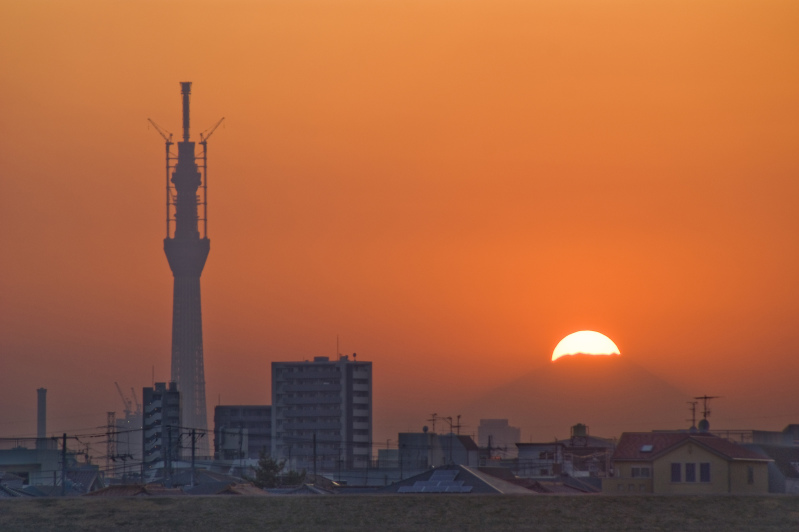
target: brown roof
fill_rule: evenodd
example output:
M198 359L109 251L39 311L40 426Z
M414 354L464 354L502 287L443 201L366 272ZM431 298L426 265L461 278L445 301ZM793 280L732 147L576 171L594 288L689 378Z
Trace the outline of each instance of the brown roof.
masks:
M688 441L696 443L729 460L769 461L768 457L719 437L707 434L698 434L671 432L651 432L647 433L623 433L611 460L624 460L648 461ZM644 450L646 446L651 446L651 450Z

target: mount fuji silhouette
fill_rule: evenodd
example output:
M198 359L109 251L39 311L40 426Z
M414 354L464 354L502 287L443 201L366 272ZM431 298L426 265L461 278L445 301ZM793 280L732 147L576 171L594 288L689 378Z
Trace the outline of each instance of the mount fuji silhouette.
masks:
M460 411L468 419L499 418L508 418L512 426L521 426L524 441L531 437L536 441L551 441L556 434L561 438L569 436L569 428L577 423L587 424L593 436L616 437L625 431L648 431L658 429L688 428L686 402L690 399L688 395L621 356L596 356L579 354L562 357L507 384L490 391Z

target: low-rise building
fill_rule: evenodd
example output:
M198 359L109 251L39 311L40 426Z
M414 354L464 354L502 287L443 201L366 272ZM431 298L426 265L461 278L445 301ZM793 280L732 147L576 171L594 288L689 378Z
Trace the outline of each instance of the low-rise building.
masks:
M517 448L515 444L521 440L521 430L517 427L510 426L508 419L481 419L478 428L478 445L482 448L491 449L487 454L491 456L498 455L503 458L511 458L516 456Z
M696 434L680 432L651 432L647 433L624 433L611 457L613 476L603 479L603 492L618 494L643 493L668 494L768 494L768 457L721 438L708 434Z
M532 478L546 478L560 476L563 468L564 450L565 444L561 442L534 443L517 443L518 455L516 473L519 477Z

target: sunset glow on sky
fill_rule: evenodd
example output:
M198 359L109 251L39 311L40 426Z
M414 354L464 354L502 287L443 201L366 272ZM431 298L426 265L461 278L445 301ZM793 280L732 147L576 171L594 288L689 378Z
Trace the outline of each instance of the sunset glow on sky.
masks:
M209 143L209 257L202 279L205 367L210 418L215 404L267 404L270 400L270 362L336 355L336 349L374 363L375 438L395 438L398 431L420 430L431 413L456 416L460 405L549 361L553 346L573 330L594 329L622 342L626 359L685 391L687 398L708 393L725 397L714 405L714 427L779 429L798 420L799 326L799 132L799 3L791 1L583 0L499 1L134 1L0 1L0 397L0 436L35 435L36 387L48 387L51 432L101 426L108 410L122 411L114 381L126 390L169 379L173 279L164 255L163 141L146 118L178 135L180 128L180 81L192 81L192 136L226 118ZM476 431L479 419L463 419L465 433ZM684 403L676 405L678 420L688 416Z

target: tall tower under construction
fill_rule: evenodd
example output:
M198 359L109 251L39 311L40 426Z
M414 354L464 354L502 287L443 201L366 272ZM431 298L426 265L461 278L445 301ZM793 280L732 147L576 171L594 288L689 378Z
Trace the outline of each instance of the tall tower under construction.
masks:
M200 278L210 249L210 242L207 233L207 137L199 139L202 151L199 155L195 155L195 142L190 142L190 104L191 82L182 82L183 140L178 142L177 157L171 152L172 138L161 132L166 141L166 237L164 241L164 250L174 277L171 365L171 380L177 384L181 402L181 423L184 427L207 430L201 303ZM209 456L208 437L198 441L197 454Z

